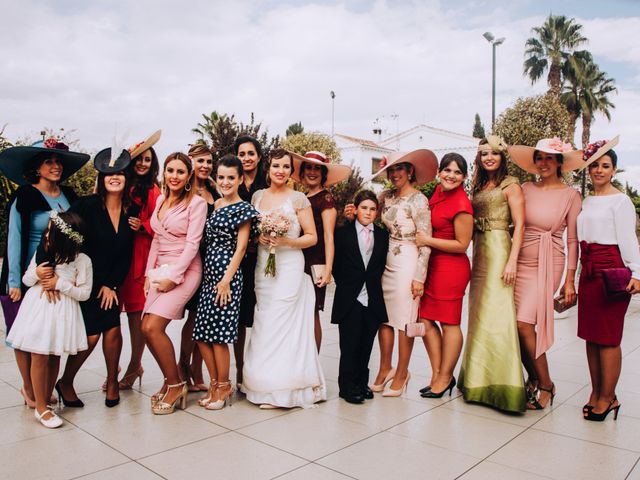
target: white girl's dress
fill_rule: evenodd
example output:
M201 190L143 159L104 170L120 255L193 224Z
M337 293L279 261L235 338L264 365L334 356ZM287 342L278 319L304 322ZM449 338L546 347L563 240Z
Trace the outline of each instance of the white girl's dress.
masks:
M34 257L23 277L24 284L30 288L26 293L12 328L6 340L7 345L13 348L28 352L46 355L74 354L88 348L86 331L79 302L89 299L92 286L92 266L90 258L81 252L73 262L55 266L55 274L59 277L55 288L60 291L60 300L54 304L49 303L42 291L42 287L36 274L36 262Z

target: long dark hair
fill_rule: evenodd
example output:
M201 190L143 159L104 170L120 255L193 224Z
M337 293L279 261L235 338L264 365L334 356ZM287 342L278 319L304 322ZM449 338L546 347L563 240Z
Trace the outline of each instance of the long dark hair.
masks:
M81 251L81 245L76 242L60 230L56 224L51 220L44 235L46 239L45 245L45 249L51 259L53 259L56 265L72 262ZM84 236L85 234L85 225L83 220L78 214L71 212L63 212L58 214L58 217L68 225L76 232Z
M123 171L111 174L107 174L100 172L97 179L97 194L101 200L102 207L106 209L106 198L108 193L104 184L106 176L121 175L125 176L125 186L122 193L122 211L126 213L131 205L131 197L129 193L130 189L130 178L128 170Z
M484 168L481 161L481 151L478 151L475 160L475 165L473 177L471 185L471 190L472 196L481 191L482 191L489 181L489 176L487 172ZM497 187L505 179L508 174L507 158L505 152L498 152L501 158L501 162L494 179ZM479 143L479 145L484 145L488 144L487 138L483 138Z
M157 155L153 147L148 149L151 153L152 159L150 169L144 176L140 176L135 173L135 165L137 161L146 152L143 152L132 160L127 169L131 191L131 197L140 199L143 208L145 207L148 199L148 192L154 185L158 186L159 162Z

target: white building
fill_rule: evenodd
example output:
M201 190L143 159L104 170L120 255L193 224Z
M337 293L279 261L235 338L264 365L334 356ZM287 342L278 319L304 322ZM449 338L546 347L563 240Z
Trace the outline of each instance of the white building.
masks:
M386 154L395 151L402 151L406 152L422 148L426 148L432 150L440 160L445 153L455 152L464 156L471 168L475 157L479 139L470 136L441 129L422 124L405 131L384 139L380 138L373 140L358 138L342 134L335 134L334 140L341 152L342 164L349 164L360 170L360 174L366 179L375 173L379 168L379 163Z

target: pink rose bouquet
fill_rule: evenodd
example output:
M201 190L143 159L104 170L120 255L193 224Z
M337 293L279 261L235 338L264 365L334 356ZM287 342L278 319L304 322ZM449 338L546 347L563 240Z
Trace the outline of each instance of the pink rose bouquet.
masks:
M284 237L287 233L291 225L291 221L289 217L280 212L276 211L268 214L260 215L259 220L260 222L258 228L261 234L267 235L272 238ZM270 245L269 254L264 272L265 276L276 277L275 247Z

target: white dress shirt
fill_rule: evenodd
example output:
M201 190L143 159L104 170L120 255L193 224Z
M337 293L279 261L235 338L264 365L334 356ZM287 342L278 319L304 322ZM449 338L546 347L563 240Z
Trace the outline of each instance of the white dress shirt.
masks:
M374 243L374 227L373 223L363 227L356 218L355 224L360 252L366 270L372 254ZM366 282L365 282L356 300L361 303L364 307L368 306L368 293L366 287ZM371 241L368 249L366 246L366 235L365 229L370 231Z

